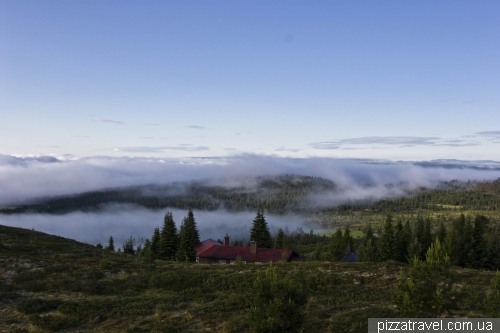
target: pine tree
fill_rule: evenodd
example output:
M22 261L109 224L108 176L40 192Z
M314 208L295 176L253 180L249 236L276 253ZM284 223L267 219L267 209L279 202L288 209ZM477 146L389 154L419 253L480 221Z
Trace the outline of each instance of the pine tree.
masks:
M112 236L111 235L109 239L108 246L107 245L106 250L111 251L115 251L114 242L114 240Z
M161 238L160 231L159 227L155 227L153 235L151 239L151 249L153 253L155 256L156 258L159 254L160 244Z
M279 249L283 249L284 245L284 233L282 229L280 228L278 232L276 237L275 242L274 248Z
M174 260L177 252L178 244L178 238L177 229L175 223L173 219L172 212L166 212L164 219L164 223L160 235L159 258L166 260Z
M251 229L250 238L251 241L256 241L258 247L268 248L272 248L272 241L268 226L264 216L260 211L257 211L256 217L253 221L253 225Z
M382 235L379 242L379 250L378 252L380 261L384 261L394 259L396 251L396 246L394 236L394 230L392 224L392 215L389 213L387 216L386 221L383 228Z

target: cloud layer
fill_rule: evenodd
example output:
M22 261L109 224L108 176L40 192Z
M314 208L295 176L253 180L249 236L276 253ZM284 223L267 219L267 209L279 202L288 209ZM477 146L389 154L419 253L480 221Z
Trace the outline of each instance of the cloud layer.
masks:
M345 146L363 146L373 145L406 147L421 146L453 147L474 146L480 145L480 142L472 140L458 139L444 139L437 137L424 137L402 136L397 137L395 136L389 136L385 137L381 136L371 136L369 137L364 137L350 138L334 141L327 141L310 143L309 146L315 149L354 149L352 148L345 148Z
M387 184L405 182L412 188L420 186L433 186L436 181L457 179L462 180L490 180L500 178L500 163L493 161L474 161L442 160L418 162L397 162L363 159L342 159L314 158L296 159L257 155L242 155L230 157L175 159L91 157L78 159L58 158L50 156L28 157L18 157L0 154L0 204L5 205L44 196L63 195L107 188L146 184L159 184L177 181L186 181L204 179L211 179L216 183L224 179L238 180L263 175L294 174L321 177L334 181L339 187L347 190L366 185L383 187Z

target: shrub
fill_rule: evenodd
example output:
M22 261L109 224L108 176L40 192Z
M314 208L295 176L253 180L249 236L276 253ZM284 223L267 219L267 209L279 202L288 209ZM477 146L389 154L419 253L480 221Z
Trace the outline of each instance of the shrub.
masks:
M25 314L31 314L49 311L57 309L62 302L63 301L57 300L49 300L37 298L35 299L31 299L21 302L16 305L16 310Z
M254 297L254 303L251 309L250 318L252 328L254 332L261 333L284 332L299 332L304 318L303 308L306 303L306 299L305 295L298 291L298 287L289 274L279 274L275 267L271 266L266 272L258 275L255 281L253 289Z

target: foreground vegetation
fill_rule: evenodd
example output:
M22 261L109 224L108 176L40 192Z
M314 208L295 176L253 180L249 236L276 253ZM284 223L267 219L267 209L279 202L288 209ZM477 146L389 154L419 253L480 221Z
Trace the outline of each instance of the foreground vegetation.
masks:
M255 305L264 301L258 291L267 288L262 276L269 274L269 265L205 265L156 260L153 265L138 261L136 256L108 251L74 241L29 230L0 226L0 327L0 331L15 332L92 331L103 332L250 332L258 325L252 321ZM398 283L401 272L410 272L412 266L395 262L347 264L317 261L302 263L279 263L274 265L275 274L283 274L304 298L298 298L297 304L304 304L296 316L303 315L302 330L306 332L366 332L367 317L397 317L401 314L394 304L394 286ZM480 317L488 315L485 301L494 272L450 267L461 286L471 286L458 300L449 315Z

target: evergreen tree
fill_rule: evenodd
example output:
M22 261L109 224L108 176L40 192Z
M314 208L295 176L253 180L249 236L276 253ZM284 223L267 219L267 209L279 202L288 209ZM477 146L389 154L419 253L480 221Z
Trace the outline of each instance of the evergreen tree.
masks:
M151 249L153 253L155 256L156 258L159 254L160 246L161 236L159 227L155 227L153 235L151 239Z
M253 221L253 225L251 229L250 238L251 241L256 241L258 247L268 248L272 248L272 241L268 226L264 216L260 211L257 211L256 217Z
M500 270L500 239L499 234L497 230L496 229L489 243L487 253L487 263L486 265L489 269L494 270Z
M271 266L267 271L258 275L254 283L252 294L254 295L254 303L250 312L250 320L253 332L260 333L297 332L301 332L301 328L304 318L304 309L307 299L301 291L301 286L295 282L291 275L278 272L275 267Z
M134 246L135 242L135 239L132 238L132 234L129 239L122 245L123 251L123 253L128 254L135 254Z
M409 263L413 263L415 259L419 259L420 257L421 250L421 246L419 242L417 237L414 237L413 241L408 248L408 251L407 260Z
M420 212L417 216L415 223L414 232L413 237L416 237L418 240L421 244L424 237L425 224L424 219L421 213Z
M401 262L405 262L407 253L406 253L408 245L406 244L406 240L404 236L404 228L402 223L400 219L399 218L396 224L394 233L395 237L395 241L396 249L394 257L394 259Z
M180 262L194 262L196 258L196 254L195 247L193 240L193 234L192 229L189 225L188 217L185 217L180 227L179 236L179 245L177 255L177 260Z
M441 243L444 244L447 232L446 228L443 221L441 219L440 224L438 231L437 236Z
M112 236L111 235L109 239L108 246L107 245L106 250L111 251L115 251L114 242L114 240Z
M485 303L488 316L494 318L500 318L500 271L497 271L494 278L491 281L490 288L490 292L487 297Z
M423 238L419 240L421 244L422 250L421 254L421 258L424 258L427 251L432 243L432 236L431 231L432 227L431 226L431 222L430 218L426 218L425 221L424 227L424 231L422 237Z
M383 228L382 235L380 239L378 248L379 260L384 261L394 259L396 252L396 245L394 237L394 231L392 223L392 215L389 213L387 216L386 221Z
M372 262L376 261L376 253L375 248L373 245L371 237L363 247L362 247L360 255L361 257L361 261L366 262Z
M159 258L166 260L174 260L177 252L178 244L178 238L177 229L175 223L173 219L172 212L167 212L164 217L164 223L160 235Z
M154 265L155 257L151 247L151 243L150 243L149 239L146 239L143 252L144 262L147 266L151 266L150 267Z
M187 232L189 236L188 236L191 242L193 247L197 246L200 242L200 238L199 233L194 216L193 212L190 208L187 216L185 219L186 232Z
M349 225L347 224L344 230L343 238L343 242L347 248L348 245L349 247L351 252L353 252L355 251L354 247L354 243L353 238L351 234Z
M400 271L400 276L397 288L393 294L393 300L403 317L437 317L448 311L454 307L455 292L453 289L454 277L450 270L450 263L449 258L437 238L436 241L431 245L426 254L426 260L424 261L415 258L413 265L408 274L405 274L403 270Z
M316 261L322 260L321 259L321 245L322 244L318 243L315 250L313 259Z
M284 233L282 229L280 228L278 232L275 240L275 244L274 248L279 249L283 249L284 245L283 246L284 240Z
M473 241L472 248L474 252L474 262L473 267L477 268L481 268L485 265L487 258L487 253L488 245L484 234L486 227L489 222L487 218L481 215L477 215L474 220L473 237Z
M336 262L339 261L343 261L344 259L347 245L344 241L344 239L341 228L337 228L335 233L332 238L332 240L330 244L330 254L331 260Z

